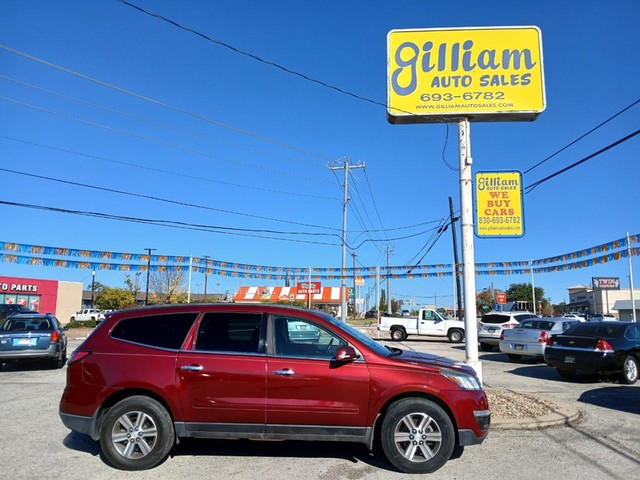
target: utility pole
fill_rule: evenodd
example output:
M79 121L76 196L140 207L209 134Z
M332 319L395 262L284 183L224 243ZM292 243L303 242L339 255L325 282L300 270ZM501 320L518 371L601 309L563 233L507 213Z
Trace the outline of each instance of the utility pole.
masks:
M145 305L148 305L149 293L149 284L150 272L151 256L151 252L157 250L154 248L145 248L146 251L147 249L148 257L147 267L146 286Z
M393 250L393 246L388 245L384 248L386 248L386 270L387 274L386 278L387 286L387 313L389 316L392 314L391 301L390 284L389 261L390 254Z
M455 222L459 219L456 217L454 217L453 204L452 197L449 197L450 216L451 222L451 227L453 243L454 263L454 267L456 286L456 296L458 313L457 317L461 319L462 309L461 285L460 281L459 264L457 242L457 237L456 233Z
M347 303L346 270L346 265L347 225L347 206L349 198L348 193L348 175L350 169L359 168L365 168L365 162L359 162L355 165L351 165L349 162L349 158L347 157L341 166L335 165L327 165L329 169L334 171L344 169L344 177L343 212L342 241L341 283L341 320L346 323Z
M95 277L96 273L94 269L92 272L92 285L91 290L92 288L91 297L91 308L95 308L94 297L95 299Z
M208 271L208 262L209 256L202 256L205 260L205 272L204 291L204 297L203 301L206 302L207 300L207 291Z
M356 303L357 299L356 288L356 260L357 254L354 252L351 254L353 258L353 292L354 296L353 307L353 319L357 318L356 317Z

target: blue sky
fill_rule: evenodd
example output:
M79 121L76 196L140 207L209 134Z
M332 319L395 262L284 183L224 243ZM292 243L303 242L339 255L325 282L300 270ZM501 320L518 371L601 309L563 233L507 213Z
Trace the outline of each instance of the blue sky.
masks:
M6 0L0 8L0 66L0 152L4 169L133 193L135 197L1 171L1 201L125 216L247 229L304 233L293 235L236 231L220 234L67 214L0 204L0 213L7 224L0 242L143 254L148 247L163 255L204 256L244 264L295 267L339 267L341 263L342 172L326 168L331 161L365 162L366 170L352 170L347 237L360 266L386 265L385 245L393 246L390 265L445 264L453 262L450 230L431 246L433 231L449 214L448 197L460 208L456 125L390 125L383 106L341 93L244 56L115 1L63 0L56 2ZM386 102L386 36L391 29L478 26L536 25L542 32L547 108L535 122L472 123L471 132L474 170L527 170L640 98L639 3L635 1L441 2L415 1L193 1L179 2L135 0L136 4L233 47L375 102ZM638 136L525 194L525 237L514 239L475 239L475 262L501 262L545 258L587 248L640 232ZM524 175L525 187L634 132L640 123L638 104L575 145ZM539 274L534 281L554 303L568 299L566 287L589 283L592 277L619 277L628 288L629 264L624 260L567 272ZM425 303L452 304L452 278L393 280L391 297ZM90 282L91 271L1 263L1 275ZM209 276L210 290L235 292L239 285L275 285L281 282ZM529 275L476 277L478 292L493 283L496 289L531 280ZM97 271L99 282L123 287L124 273ZM151 196L207 207L197 208L140 197ZM202 274L192 282L203 287Z

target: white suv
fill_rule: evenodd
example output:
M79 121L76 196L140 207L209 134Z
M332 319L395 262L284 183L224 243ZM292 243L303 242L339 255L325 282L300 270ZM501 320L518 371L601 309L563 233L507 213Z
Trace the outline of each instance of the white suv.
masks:
M521 311L515 312L494 312L484 315L479 322L478 333L478 340L482 351L492 351L494 347L498 347L502 330L506 328L513 328L519 323L524 320L538 316L530 312Z

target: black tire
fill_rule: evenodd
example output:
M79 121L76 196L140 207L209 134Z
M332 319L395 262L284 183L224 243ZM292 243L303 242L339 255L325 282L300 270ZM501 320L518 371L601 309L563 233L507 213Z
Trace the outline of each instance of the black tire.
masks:
M398 401L391 405L384 417L381 430L381 441L384 452L389 461L400 471L406 473L431 473L443 466L451 456L455 445L455 432L450 418L442 408L432 401L421 398L407 398ZM414 428L407 426L411 424Z
M70 317L70 322L74 322L75 321L75 317L73 316Z
M638 379L639 369L638 360L631 355L627 355L623 363L623 369L621 377L621 382L625 384L630 385L635 384Z
M493 351L493 345L481 342L480 345L481 350L485 352L489 352Z
M407 337L406 331L404 329L400 328L392 328L390 334L391 338L396 341L404 341Z
M50 364L49 364L52 369L59 369L63 367L66 362L66 350L63 350L59 355L59 356L54 358L50 360Z
M119 402L108 410L101 424L100 443L102 451L109 462L115 467L122 470L143 470L153 468L166 459L175 441L173 421L166 409L157 401L145 396L132 396Z
M517 361L521 360L522 356L523 355L517 354L507 354L509 359L512 361Z
M558 375L564 378L571 378L575 376L576 372L576 370L571 368L560 367L556 367L556 368Z
M463 341L464 339L464 331L463 331L459 329L453 329L448 332L448 338L451 343L459 343Z

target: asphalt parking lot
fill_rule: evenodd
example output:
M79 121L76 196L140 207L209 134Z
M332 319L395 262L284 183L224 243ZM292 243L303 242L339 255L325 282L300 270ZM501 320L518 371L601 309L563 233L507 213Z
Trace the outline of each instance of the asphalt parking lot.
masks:
M0 402L2 409L0 420L0 464L5 478L24 479L113 479L186 479L203 478L272 479L379 479L419 477L396 472L384 459L371 455L363 446L351 444L288 442L215 441L190 440L175 447L170 458L154 470L141 472L121 472L110 467L101 456L98 444L87 437L68 431L58 418L58 403L64 386L66 367L60 370L49 370L36 365L9 365L0 370ZM580 376L571 381L561 380L549 366L532 362L512 363L505 355L496 352L481 354L485 386L495 388L504 388L574 405L581 413L580 419L570 425L536 430L494 430L482 445L466 448L458 458L454 458L430 477L441 479L516 479L583 479L589 477L626 480L640 477L640 384L629 386L621 385L610 379L601 380L591 376ZM399 346L464 360L464 346L436 340L410 338ZM69 352L77 347L80 340L69 340Z

